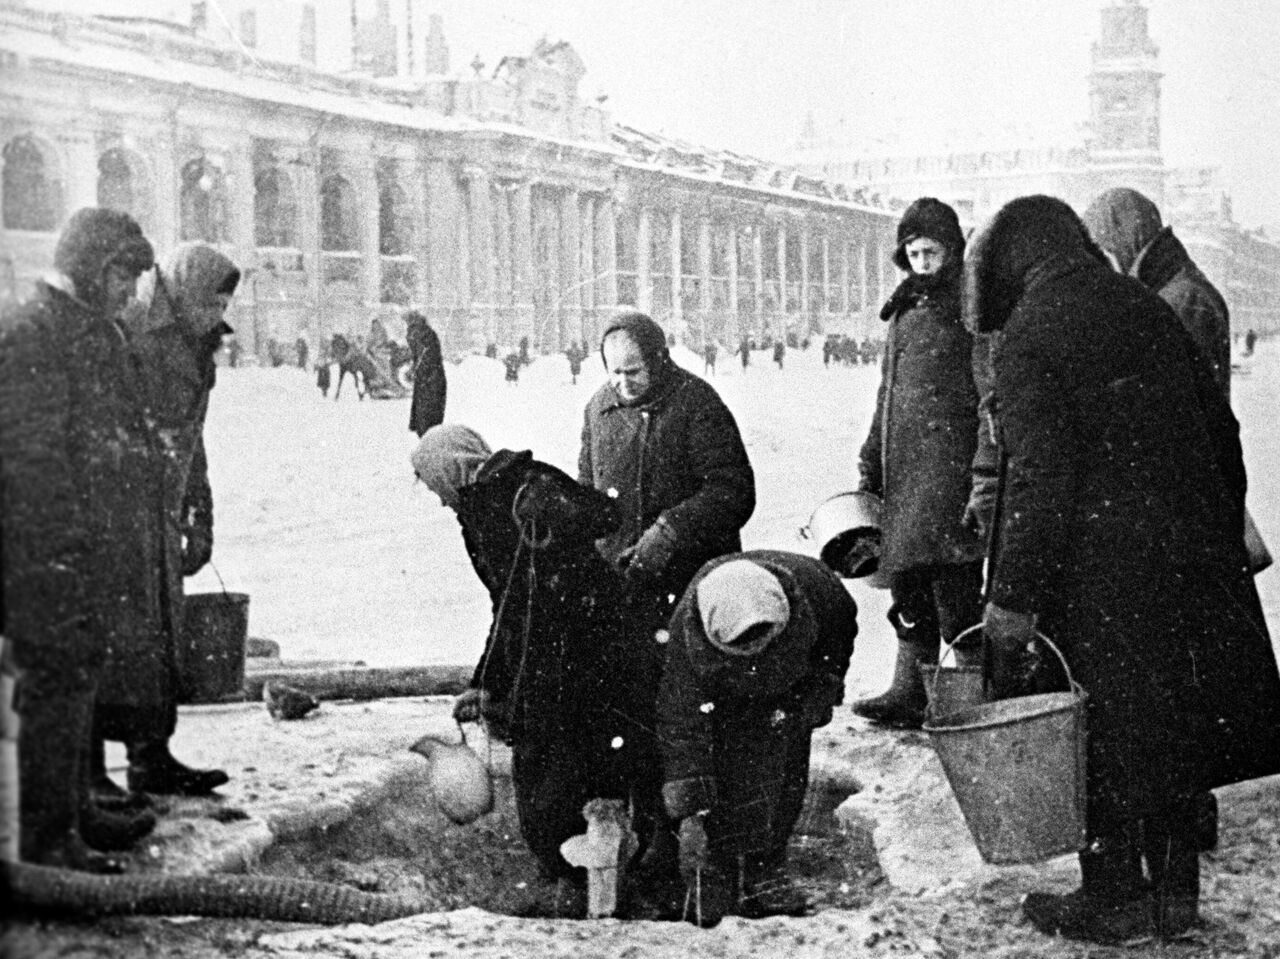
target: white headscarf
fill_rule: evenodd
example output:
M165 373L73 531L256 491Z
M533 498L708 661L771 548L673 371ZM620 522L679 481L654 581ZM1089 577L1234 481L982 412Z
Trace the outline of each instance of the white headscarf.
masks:
M450 508L457 510L459 489L474 482L480 469L492 454L482 437L469 427L455 424L442 424L428 428L410 457L416 476Z
M727 561L713 569L696 586L697 605L704 630L709 641L724 652L740 655L753 655L761 651L786 628L791 612L790 604L781 584L775 575L750 560L741 559ZM770 624L771 629L753 634L751 640L745 644L741 641L751 628L761 624Z

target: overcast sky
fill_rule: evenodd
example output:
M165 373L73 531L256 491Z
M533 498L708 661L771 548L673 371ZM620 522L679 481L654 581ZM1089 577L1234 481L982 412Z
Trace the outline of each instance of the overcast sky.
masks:
M418 18L441 13L455 71L465 69L477 52L491 69L502 55L527 53L539 36L570 41L586 63L585 94L605 93L615 119L699 143L774 156L794 142L809 111L821 127L832 128L843 118L845 130L875 141L936 142L954 133L971 143L981 136L1008 142L1010 129L1039 140L1057 140L1087 119L1090 44L1098 37L1101 7L1121 0L389 0L396 20L410 3ZM1264 223L1275 238L1280 232L1280 0L1146 0L1163 76L1162 146L1168 165L1218 165L1239 221L1248 228ZM119 7L121 0L34 0L41 5L88 11L104 5ZM328 13L346 17L351 0L313 0ZM178 7L181 0L131 0L127 8ZM370 13L376 0L356 0ZM220 0L230 10L238 0Z
M414 0L442 14L455 68L465 65L477 51L488 60L503 52L501 39L519 49L541 34L570 41L587 63L586 91L605 91L616 119L706 144L772 155L793 141L810 110L821 127L844 118L846 130L865 131L870 138L920 142L960 131L969 139L1017 128L1046 139L1087 120L1090 45L1099 34L1100 11L1108 0L593 0ZM1280 0L1149 0L1151 29L1164 75L1162 144L1167 164L1220 165L1239 220L1247 227L1265 223L1275 238L1280 233Z

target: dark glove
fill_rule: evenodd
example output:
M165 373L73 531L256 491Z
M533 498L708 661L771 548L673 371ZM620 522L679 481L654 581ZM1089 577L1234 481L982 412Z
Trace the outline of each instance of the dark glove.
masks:
M213 547L212 515L201 512L194 512L182 529L181 573L185 577L194 575L210 561Z
M961 520L962 527L973 533L980 541L987 542L995 512L996 496L994 480L977 480L973 486Z
M458 723L479 722L482 716L490 706L490 696L486 691L475 688L469 688L456 698L452 712L453 719Z
M665 571L675 553L678 538L673 527L660 517L645 531L635 545L624 552L620 558L626 557L625 573L630 580L657 578Z
M989 672L996 697L1001 698L1026 694L1031 688L1031 678L1038 665L1038 652L1036 646L1036 615L1008 610L993 603L988 603L984 611L983 631L986 637L988 654L991 659Z

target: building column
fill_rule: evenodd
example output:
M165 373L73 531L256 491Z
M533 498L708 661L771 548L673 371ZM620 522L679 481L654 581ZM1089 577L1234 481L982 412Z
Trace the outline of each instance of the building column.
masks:
M778 230L777 252L776 251L780 298L779 309L779 314L774 321L777 328L771 331L775 337L783 335L786 321L788 294L787 260L786 256L787 232L785 226L779 225Z
M870 248L868 238L865 234L858 247L859 251L858 269L860 286L860 311L865 322L870 310L870 299L868 267L868 252Z
M596 245L597 249L596 262L598 270L597 295L597 303L600 308L611 309L618 304L616 199L612 196L606 196L597 205Z
M583 197L580 216L581 270L580 300L583 310L580 326L572 338L584 344L591 338L588 333L593 327L598 301L597 234L596 230L597 208L600 202L595 196L588 195Z
M317 345L332 335L333 329L325 308L325 299L323 295L323 275L324 265L320 245L321 200L318 170L319 150L302 150L299 158L302 162L295 167L295 183L298 201L298 244L306 273L306 299L311 317L309 331ZM171 180L176 190L176 163Z
M759 332L762 327L766 299L764 295L764 272L763 231L765 227L761 227L753 230L753 259L756 294L752 332Z
M427 162L425 172L428 206L428 235L427 239L428 289L427 301L430 319L445 345L446 351L457 352L470 349L472 344L469 340L464 342L461 331L455 328L452 319L454 311L470 302L463 283L465 276L461 271L462 247L468 233L464 222L461 190L454 167L447 160L433 159Z
M810 308L810 287L814 279L810 274L810 249L811 239L809 227L807 223L799 227L800 265L799 290L800 313L807 325Z
M514 269L513 274L513 300L517 307L516 339L527 335L532 341L534 332L534 287L532 187L528 181L522 181L515 189L512 216Z
M228 156L228 168L225 174L229 208L229 239L235 250L233 256L238 263L256 264L255 219L255 198L252 141L246 136L235 143Z
M876 252L877 268L877 281L878 295L875 301L882 303L888 298L888 259L885 255L884 246L880 238L877 238Z
M177 163L172 139L167 136L155 138L150 144L152 169L151 187L154 201L150 238L156 248L162 250L171 250L177 243L178 206Z
M581 228L580 193L575 189L564 189L560 197L560 255L559 282L557 287L560 306L558 335L555 342L547 345L554 353L562 349L566 338L577 338L581 329Z
M735 324L739 323L739 307L738 230L736 224L731 218L725 226L728 231L726 249L727 249L729 286L728 303L729 315L733 317Z
M639 311L652 316L652 278L650 260L652 251L651 220L649 208L643 206L638 209L637 224L636 259L637 303Z
M97 206L97 191L98 159L96 141L92 131L81 128L78 124L56 136L61 144L66 166L64 171L64 204L63 219L81 208Z
M831 267L830 260L830 241L829 236L824 234L820 241L822 254L822 294L821 299L822 307L821 312L824 316L830 313L829 292Z
M482 167L474 165L466 169L471 215L469 226L470 281L472 332L481 332L486 342L497 342L494 317L493 209L489 173Z
M851 278L850 267L850 246L848 237L841 236L840 249L840 271L841 295L840 302L842 314L847 316L851 308L851 303L849 287Z
M713 303L712 290L712 249L711 220L706 216L699 218L698 224L699 318L701 344L706 344L708 337L708 326Z
M672 285L672 310L671 317L672 325L683 319L682 286L682 218L680 210L673 210L671 217L670 250Z
M412 241L409 251L414 259L414 283L410 301L411 306L416 309L425 304L427 298L430 252L429 247L427 213L427 186L424 172L417 159L404 163L401 177L406 183L407 199L411 221Z

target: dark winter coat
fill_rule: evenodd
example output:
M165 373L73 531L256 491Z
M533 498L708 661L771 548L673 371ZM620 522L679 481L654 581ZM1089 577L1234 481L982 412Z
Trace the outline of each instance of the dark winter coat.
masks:
M973 375L974 339L961 322L957 275L951 272L942 283L914 275L906 279L885 307L889 324L874 417L859 456L860 487L883 497L881 568L890 574L930 565L967 563L981 557L978 538L961 523L970 492L972 463L978 439L978 397Z
M502 450L493 455L471 483L458 491L458 517L472 565L490 593L494 614L489 640L473 677L472 687L486 690L502 707L514 742L539 742L568 736L578 742L585 734L598 745L626 732L631 709L620 705L635 687L618 679L635 674L620 665L629 642L620 577L594 549L594 539L616 526L619 518L612 502L556 468L533 459L531 453ZM513 510L536 511L544 519L522 531L513 518Z
M639 404L625 405L611 385L602 385L586 406L579 463L579 481L615 495L622 525L598 544L605 558L613 563L661 515L675 532L677 542L674 556L655 590L679 595L695 572L708 559L742 549L739 534L755 507L754 474L734 417L709 383L669 363L659 381Z
M1162 300L1108 268L1069 206L1036 196L1007 204L976 241L967 268L968 305L982 330L1001 330L994 356L994 406L1000 434L1000 477L991 565L991 599L1004 608L1038 615L1040 628L1059 643L1087 695L1089 802L1094 811L1123 819L1161 812L1172 799L1227 783L1280 771L1280 680L1240 537L1244 471L1233 416L1200 367L1179 324Z
M739 797L723 794L717 782L729 771L723 768L724 750L731 741L764 742L770 728L786 723L803 724L806 736L812 725L805 723L805 716L822 715L842 701L844 682L857 631L857 607L840 579L818 560L787 551L759 550L717 558L702 567L687 588L671 619L669 650L658 695L658 731L668 812L678 818L721 804L737 804ZM788 625L765 649L753 656L731 656L707 639L698 608L696 586L708 573L729 560L749 559L773 574L780 582L791 609Z
M1230 323L1227 305L1221 294L1192 261L1181 241L1168 228L1164 228L1136 260L1131 274L1170 306L1194 341L1201 356L1208 364L1214 378L1225 395L1229 395L1231 370L1230 351Z
M417 331L421 351L414 366L412 396L409 429L420 437L430 428L443 422L446 403L447 385L439 337L433 329L423 323Z
M175 680L184 674L183 657L191 652L183 641L184 575L194 574L209 558L192 556L201 543L213 548L213 504L203 434L209 399L217 375L213 355L223 332L231 329L219 320L216 331L199 329L191 305L207 302L224 284L237 282L238 270L229 258L205 244L183 244L154 279L125 319L141 378L142 398L149 426L154 431L163 486L162 559L148 574L158 580L161 600L156 621L146 629L134 629L133 641L120 643L117 654L104 673L99 699L105 705L144 705L136 691L140 676L156 676L148 685L163 686L160 676L172 674ZM177 685L170 689L180 699L192 692Z

